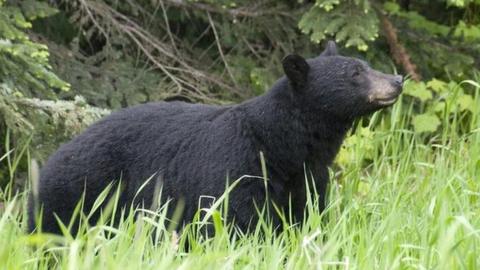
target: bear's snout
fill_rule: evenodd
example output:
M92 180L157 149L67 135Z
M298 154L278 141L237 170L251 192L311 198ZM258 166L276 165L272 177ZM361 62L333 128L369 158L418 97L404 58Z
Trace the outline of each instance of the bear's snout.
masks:
M374 71L369 75L370 82L370 86L368 98L371 103L377 106L381 106L382 107L391 105L396 102L397 97L401 94L403 87L403 76L399 75L394 75L384 74L380 72Z
M398 93L399 95L402 91L403 87L403 76L399 75L395 75L391 83L392 85Z

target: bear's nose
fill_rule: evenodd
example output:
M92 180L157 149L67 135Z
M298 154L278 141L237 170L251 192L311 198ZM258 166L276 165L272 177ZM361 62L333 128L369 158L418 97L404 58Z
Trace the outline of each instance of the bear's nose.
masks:
M393 82L392 83L395 88L399 91L401 91L403 86L403 76L399 75L395 75L393 79Z
M396 85L402 86L403 84L403 76L401 75L395 75L395 78L394 76L393 80Z

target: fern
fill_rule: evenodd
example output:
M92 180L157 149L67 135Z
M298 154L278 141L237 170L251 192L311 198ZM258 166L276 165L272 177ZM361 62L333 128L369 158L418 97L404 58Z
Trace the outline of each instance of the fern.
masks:
M31 20L37 18L53 15L56 11L44 3L31 0L26 0L18 3L14 2L6 5L5 1L0 1L0 83L6 84L12 89L14 95L23 96L36 96L53 98L55 95L52 89L56 88L68 91L69 85L57 77L50 69L48 61L48 48L44 45L38 43L32 42L25 32L28 29L32 27Z
M56 11L45 3L31 0L5 2L0 0L0 120L0 127L7 127L16 135L30 135L35 129L35 134L41 134L40 124L47 121L38 121L38 115L48 115L43 109L25 106L21 101L31 100L38 103L39 100L31 98L43 98L56 99L56 91L69 91L69 85L52 72L49 62L49 54L47 46L31 40L27 33L32 26L31 20L53 15ZM56 125L50 120L50 124L43 127L52 129ZM70 124L67 130L75 131ZM21 137L15 136L17 140ZM15 144L16 140L11 141ZM5 135L3 132L0 136Z
M337 42L344 43L347 48L353 46L362 51L368 50L368 42L375 40L378 36L378 28L379 22L377 16L368 0L317 0L314 6L304 15L299 23L299 27L303 33L308 34L313 42L318 43L330 37L334 37Z

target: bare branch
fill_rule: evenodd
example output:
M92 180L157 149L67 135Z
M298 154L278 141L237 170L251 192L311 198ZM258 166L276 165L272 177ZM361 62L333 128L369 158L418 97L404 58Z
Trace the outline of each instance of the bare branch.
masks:
M411 75L412 79L416 81L421 81L421 75L417 72L415 64L411 61L410 56L403 45L398 41L397 30L386 16L380 12L378 12L381 22L382 27L384 31L387 42L389 45L390 49L393 59L397 64L402 66L405 71L406 72Z
M130 38L150 62L162 71L177 87L177 95L186 90L193 94L197 98L199 97L204 100L213 100L208 97L210 93L205 91L202 87L198 87L198 81L203 80L229 90L233 93L242 96L242 92L237 87L233 87L211 74L208 74L201 70L194 68L193 59L183 58L179 51L168 44L164 43L138 25L138 24L128 17L109 6L101 2L88 0L82 0L80 3L85 6L82 9L87 10L93 15L88 17L91 18L103 19L105 23L117 31L124 34ZM169 40L173 43L173 39ZM95 24L96 28L99 25Z
M228 15L235 18L238 17L256 17L276 15L280 16L289 17L291 18L293 16L289 13L284 11L271 9L272 10L256 9L251 8L249 9L245 8L241 8L231 9L220 8L207 4L202 3L188 2L184 0L161 0L168 4L180 8L184 8L196 10L200 10L205 11L211 13L218 13Z
M233 74L231 71L229 66L226 60L220 43L216 29L210 14L211 13L207 12L208 18L215 38L219 53L221 57L223 62L224 62L225 68L226 69L234 84L237 86L237 83Z

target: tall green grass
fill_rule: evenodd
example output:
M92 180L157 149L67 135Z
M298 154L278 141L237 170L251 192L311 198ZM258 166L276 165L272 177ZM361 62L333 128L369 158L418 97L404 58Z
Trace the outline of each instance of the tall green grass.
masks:
M25 235L25 194L5 196L0 211L0 267L4 269L171 269L230 269L234 268L259 269L480 269L480 127L479 112L466 118L460 114L445 119L442 129L434 134L417 134L412 131L409 120L415 109L413 103L399 101L389 112L376 113L363 128L372 132L373 136L357 137L362 142L345 149L351 159L332 170L328 208L321 214L316 209L316 202L310 201L307 206L309 216L302 226L288 225L284 232L275 235L267 222L262 221L251 234L243 235L222 221L222 212L214 209L210 211L216 233L213 238L205 238L202 234L203 219L189 226L180 234L166 227L165 208L161 206L159 211L143 210L135 217L130 213L118 227L106 221L92 227L85 227L78 237L42 234ZM1 161L14 165L6 154ZM480 101L477 93L474 103L479 107Z

